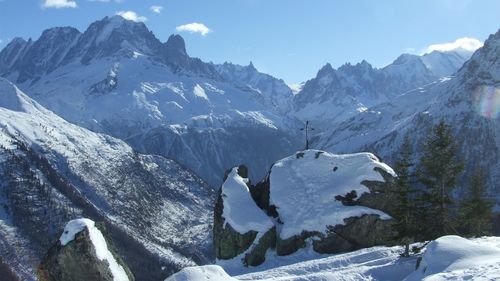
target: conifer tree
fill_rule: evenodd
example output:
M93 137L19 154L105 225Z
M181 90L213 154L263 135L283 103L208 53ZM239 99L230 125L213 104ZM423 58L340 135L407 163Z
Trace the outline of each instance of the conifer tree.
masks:
M431 133L425 140L423 146L423 152L418 170L419 180L425 188L423 199L428 203L428 216L425 225L426 239L433 239L448 234L456 233L452 217L451 210L453 203L451 192L456 187L459 175L463 172L463 164L458 158L457 144L455 142L450 126L442 121L433 128Z
M487 235L491 233L493 215L492 211L493 201L485 199L486 186L485 185L485 176L483 171L478 171L472 178L468 186L466 198L461 202L460 211L461 222L465 235L478 236Z
M402 256L409 257L409 245L413 242L418 231L418 227L416 222L418 211L415 199L415 194L417 191L414 186L411 179L412 177L411 170L413 165L412 158L412 148L409 139L405 137L401 150L401 152L395 164L395 171L398 176L394 187L395 203L395 213L393 214L395 218L394 227L398 233L398 237L405 248L405 250Z

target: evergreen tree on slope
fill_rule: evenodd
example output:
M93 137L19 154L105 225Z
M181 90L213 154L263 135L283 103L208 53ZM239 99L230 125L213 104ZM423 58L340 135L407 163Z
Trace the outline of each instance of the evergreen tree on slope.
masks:
M406 137L402 146L400 155L395 164L395 170L398 175L395 186L393 191L395 195L395 213L392 215L396 218L393 226L398 233L398 237L405 248L405 250L402 256L409 257L409 247L410 243L414 242L419 230L417 222L417 217L419 212L418 203L415 195L417 191L412 181L413 175L411 174L411 170L414 165L412 161L412 148L409 139Z
M442 121L433 128L431 133L425 140L423 146L423 152L418 170L418 175L420 183L424 186L423 200L427 202L427 218L424 226L425 228L426 239L434 239L444 235L456 233L451 208L453 204L451 193L457 184L459 175L463 172L463 165L461 161L457 159L457 147L450 126Z
M493 214L492 212L493 202L484 198L486 190L484 172L478 171L472 178L468 187L467 197L461 202L460 211L461 224L465 235L475 236L479 236L491 234Z

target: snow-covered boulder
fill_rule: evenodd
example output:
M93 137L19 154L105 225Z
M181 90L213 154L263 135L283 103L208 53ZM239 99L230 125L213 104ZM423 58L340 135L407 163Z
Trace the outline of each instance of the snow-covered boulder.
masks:
M68 222L60 238L53 247L50 248L46 256L42 261L38 269L38 277L40 281L133 281L134 277L128 268L114 250L112 245L103 233L105 233L103 225L97 224L93 221L88 219L78 219Z
M225 260L246 257L249 253L256 254L246 249L258 249L260 258L251 263L244 259L245 264L255 265L263 262L265 253L268 249L276 247L276 255L289 255L310 244L317 253L337 253L376 245L392 243L391 216L391 195L387 191L396 175L390 167L379 161L372 153L362 153L343 155L337 155L317 150L305 150L274 163L266 179L254 186L245 179L246 169L233 168L223 184L215 211L214 240L217 258ZM273 235L263 236L270 230L274 231ZM266 240L272 238L276 241Z
M417 270L408 276L405 281L430 280L500 280L500 247L498 238L494 237L484 237L477 241L473 240L469 240L458 236L443 236L433 241L427 246L421 262Z
M369 196L384 196L383 190L384 176L396 176L391 168L378 160L372 153L362 153L343 155L337 155L317 150L307 150L281 160L272 167L269 178L269 203L277 211L280 228L277 244L277 254L282 255L290 254L305 246L307 238L312 238L314 250L321 253L331 253L347 251L379 244L383 244L390 239L390 216L382 210L370 208L361 204L360 199ZM366 185L379 187L378 194L370 195L370 188ZM379 197L379 201L385 201ZM389 205L381 203L377 205Z
M263 262L267 248L274 246L275 240L275 229L271 218L266 215L263 210L258 207L252 197L249 187L251 187L248 177L248 170L244 165L231 169L225 177L225 180L220 190L215 209L214 224L214 245L217 259L232 259L238 256L243 259L244 265L257 265Z

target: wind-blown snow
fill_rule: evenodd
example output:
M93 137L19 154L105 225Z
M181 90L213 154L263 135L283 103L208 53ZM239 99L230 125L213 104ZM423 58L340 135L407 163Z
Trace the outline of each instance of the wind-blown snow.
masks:
M231 171L227 179L222 186L223 210L222 216L229 225L238 232L242 234L246 233L251 230L260 232L264 232L273 227L273 224L269 217L257 206L253 200L246 184L249 180L238 175L238 167L234 167Z
M380 173L373 169L377 167L395 176L394 172L389 166L379 161L372 153L365 153L338 155L316 150L308 150L286 158L275 163L270 173L270 203L275 205L283 223L280 236L283 240L299 234L303 231L316 231L325 233L327 225L344 224L344 219L369 214L379 215L383 219L390 219L388 215L381 211L361 206L345 206L339 201L335 199L335 195L345 195L353 190L360 196L370 190L360 183L364 181L385 181Z
M96 255L99 260L107 262L110 270L113 276L113 281L128 281L129 279L123 267L118 264L116 260L108 249L106 241L99 229L95 227L95 222L89 219L82 218L84 219L76 219L71 221L66 225L63 233L60 238L61 245L66 246L70 242L74 240L76 234L86 229L88 229L89 237L95 249Z

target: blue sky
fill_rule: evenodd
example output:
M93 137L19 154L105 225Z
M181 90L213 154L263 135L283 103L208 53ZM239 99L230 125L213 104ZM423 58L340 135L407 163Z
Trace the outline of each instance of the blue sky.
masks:
M259 70L283 79L289 83L298 83L314 77L319 68L328 62L335 67L347 62L355 63L365 59L377 67L385 66L403 52L418 53L426 51L429 45L451 42L463 37L474 38L484 41L488 35L497 31L500 26L500 1L496 0L347 0L343 1L323 0L109 0L0 0L0 49L15 36L37 39L44 29L56 26L74 26L83 32L91 22L119 12L129 12L125 16L144 21L160 40L165 41L171 33L180 33L186 39L188 54L218 63L226 61L242 64L252 61Z

